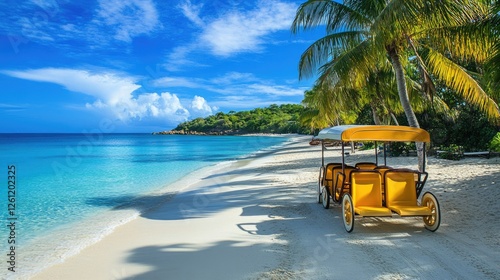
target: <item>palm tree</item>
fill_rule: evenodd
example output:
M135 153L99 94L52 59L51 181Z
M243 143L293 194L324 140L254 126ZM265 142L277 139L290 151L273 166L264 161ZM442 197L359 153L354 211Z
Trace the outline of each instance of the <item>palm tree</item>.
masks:
M348 75L354 70L360 73L368 74L375 65L379 65L388 59L392 65L396 78L399 97L410 126L419 127L418 122L413 112L409 99L404 69L411 56L418 65L427 90L432 88L431 73L470 102L477 105L493 119L497 120L500 116L498 106L482 89L474 78L463 68L453 61L454 57L484 61L491 49L491 42L484 38L478 39L471 31L472 22L486 16L487 10L477 1L417 1L399 0L387 1L365 0L348 0L341 3L329 0L310 0L300 5L291 28L294 33L321 25L326 25L327 35L314 43L302 54L299 65L299 73L300 77L313 75L320 65L320 80L329 80L332 76L337 78Z
M337 88L338 90L343 92L343 94L333 94L331 87L319 85L315 85L312 90L306 91L302 103L307 109L303 115L303 120L306 122L310 122L311 127L318 128L323 128L332 125L338 125L347 119L352 118L353 113L356 113L360 97L356 92L343 88L344 89Z
M353 123L365 106L369 106L372 112L373 122L376 124L388 124L393 123L399 125L395 115L401 114L403 111L399 102L393 73L389 64L388 67L379 67L372 72L366 77L353 72L349 75L348 79L319 83L314 86L312 90L306 91L303 103L307 110L303 114L303 122L305 126L310 126L314 129L342 123L345 124ZM412 98L412 105L419 113L425 110L430 104L418 94L411 94ZM435 111L446 113L449 109L443 101L437 97L432 105ZM408 78L409 88L412 92L420 91L421 87L418 82Z
M302 55L299 64L299 78L311 76L319 69L319 81L326 84L333 79L346 79L353 71L368 76L375 66L390 62L394 72L400 102L410 126L419 127L418 121L411 105L404 67L411 63L410 59L416 64L421 74L422 93L431 94L433 87L432 77L436 77L467 100L481 109L493 120L500 121L500 111L496 102L488 96L473 77L456 62L456 58L485 60L492 45L488 37L479 39L475 35L472 23L479 20L487 14L487 10L477 1L458 1L394 0L390 1L364 0L347 0L341 3L330 0L309 0L302 4L298 9L291 28L293 33L323 25L325 25L327 35L313 43ZM418 157L422 159L423 151L420 147Z

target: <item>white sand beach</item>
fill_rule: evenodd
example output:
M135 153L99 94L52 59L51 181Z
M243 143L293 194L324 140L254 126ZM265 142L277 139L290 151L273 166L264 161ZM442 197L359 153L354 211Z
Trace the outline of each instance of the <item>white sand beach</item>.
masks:
M100 241L61 263L53 266L38 274L32 279L290 279L500 279L500 158L467 158L456 162L429 157L427 169L429 178L424 190L434 192L440 203L442 219L440 228L434 233L426 230L421 218L356 218L354 232L348 234L344 229L339 205L334 204L329 210L317 203L316 194L318 171L321 164L321 151L319 146L309 146L310 137L295 137L293 142L281 148L254 158L228 163L189 176L183 181L186 187L162 206L139 216L134 220L121 226ZM416 167L416 157L388 158L388 164L397 167ZM373 151L362 151L349 156L349 162L373 161ZM330 147L327 155L329 161L339 161L340 151Z

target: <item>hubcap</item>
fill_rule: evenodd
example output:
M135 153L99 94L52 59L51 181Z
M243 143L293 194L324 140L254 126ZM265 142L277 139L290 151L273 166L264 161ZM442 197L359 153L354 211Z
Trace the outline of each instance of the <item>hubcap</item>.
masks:
M424 217L424 222L429 226L433 226L436 221L436 209L435 205L431 199L427 199L425 202L426 206L431 209L431 215Z
M351 209L349 201L346 200L344 203L344 214L345 220L347 225L350 225L351 223L352 216Z

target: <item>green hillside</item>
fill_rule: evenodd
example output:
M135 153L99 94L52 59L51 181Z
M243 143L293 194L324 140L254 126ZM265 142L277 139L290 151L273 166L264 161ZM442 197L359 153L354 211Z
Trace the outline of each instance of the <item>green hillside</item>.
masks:
M300 125L299 118L304 109L303 105L293 104L289 104L277 105L273 104L268 107L254 109L250 111L243 111L237 112L231 111L227 113L220 112L205 118L197 118L193 120L181 123L177 127L170 131L161 132L161 134L198 134L221 135L231 135L255 133L272 133L276 134L295 133L308 133L308 129Z

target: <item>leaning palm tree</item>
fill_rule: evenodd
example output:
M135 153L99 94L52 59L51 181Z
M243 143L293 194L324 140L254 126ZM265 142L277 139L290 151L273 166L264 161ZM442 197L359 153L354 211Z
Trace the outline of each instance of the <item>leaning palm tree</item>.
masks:
M326 26L326 36L316 41L302 54L299 64L299 78L311 76L319 69L319 81L327 83L333 79L343 79L353 72L369 74L373 67L389 60L393 69L397 85L399 99L410 126L420 127L411 103L404 68L411 60L418 65L421 75L423 93L432 94L433 85L432 77L436 77L467 100L481 109L493 120L500 121L500 111L496 102L487 95L470 73L456 62L455 57L466 59L485 60L493 42L487 37L478 40L473 28L473 23L486 15L488 11L477 1L458 1L446 0L440 1L410 0L347 0L341 3L330 0L310 0L299 6L291 31L295 33L322 25ZM420 147L418 156L422 159L423 151Z
M302 102L304 109L299 116L299 120L302 125L306 127L309 127L312 134L318 129L328 126L331 122L331 112L324 111L324 107L321 102L318 102L318 94L317 89L313 88L304 92L305 97Z
M373 122L376 124L388 124L393 123L399 125L396 116L403 113L402 108L399 102L393 73L390 65L375 68L367 77L354 72L352 72L347 79L318 83L310 90L306 91L303 103L306 108L310 109L303 113L303 121L306 126L312 125L315 128L322 128L327 125L331 125L343 123L351 123L348 119L356 118L361 111L365 106L369 106L372 112ZM416 111L421 112L429 106L428 102L418 94L410 94L412 98L411 102ZM435 97L435 101L432 108L437 111L446 113L447 106L439 97ZM408 81L410 92L416 92L421 90L421 85L416 81L408 77Z
M302 102L306 108L311 109L304 114L304 119L314 122L315 128L323 128L330 125L337 125L344 121L345 118L353 113L358 111L360 102L360 95L352 89L343 88L339 87L335 88L343 94L333 94L332 87L319 85L315 85L312 90L306 91Z

